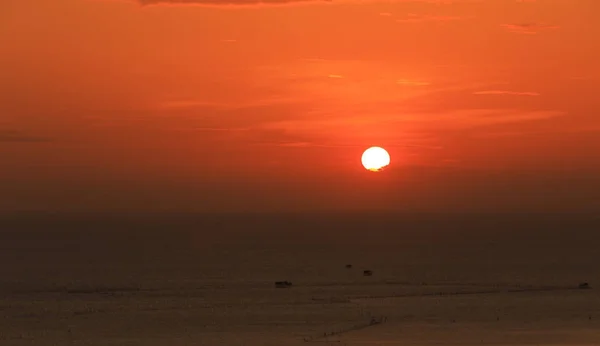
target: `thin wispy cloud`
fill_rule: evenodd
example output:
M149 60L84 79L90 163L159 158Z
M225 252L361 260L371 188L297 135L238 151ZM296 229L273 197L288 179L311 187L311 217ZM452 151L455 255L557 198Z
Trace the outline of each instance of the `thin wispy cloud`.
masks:
M505 124L538 121L543 121L565 115L563 112L545 110L533 111L514 109L456 109L458 110L430 112L409 111L399 114L381 115L375 118L369 114L358 114L326 118L320 117L313 117L293 120L275 121L261 125L263 129L301 136L318 136L322 138L328 138L331 143L342 143L346 141L360 142L364 138L370 137L372 133L377 133L376 137L383 140L396 142L404 136L403 145L430 146L427 142L431 141L430 133L470 130L478 128L488 128ZM344 114L350 114L350 109ZM400 133L397 129L402 129Z
M520 24L502 24L501 26L506 30L513 33L524 34L536 34L542 31L554 29L558 29L559 26L540 23L524 23Z
M512 137L525 136L531 134L531 132L523 131L496 131L494 132L482 132L473 134L471 135L475 138L497 138Z
M333 0L137 0L142 6L153 5L185 5L194 6L192 5L201 6L248 6L271 5L285 5L301 3L329 3Z
M307 148L311 147L326 148L357 148L362 147L361 145L351 144L334 144L314 142L308 141L287 142L280 142L268 143L265 142L257 144L266 145L275 145L283 147L298 148Z
M406 17L397 19L396 18L396 22L403 23L412 23L433 22L444 22L462 20L465 18L458 16L432 15L408 14Z
M471 116L467 119L465 118L467 124L473 127L494 125L499 124L515 123L533 121L545 120L566 115L562 112L549 110L535 110L531 111L523 110L499 110L495 109L493 110L484 111L479 115Z
M374 62L316 59L303 59L287 64L265 65L255 71L254 83L265 90L265 94L259 99L232 102L221 106L213 113L204 107L214 108L202 100L200 94L198 100L173 97L167 104L173 110L190 109L191 113L184 113L196 122L189 131L197 131L203 135L214 136L215 140L227 139L258 145L300 148L346 146L349 142L359 146L377 139L384 141L386 146L396 142L400 146L414 146L418 148L438 147L440 133L490 127L495 128L507 124L545 120L560 115L552 111L524 109L509 109L510 105L504 105L505 109L495 109L486 103L477 105L483 109L469 109L472 105L451 103L443 107L439 104L445 100L453 100L460 95L494 95L539 96L538 92L503 90L504 86L491 87L490 83L457 83L447 80L431 78L429 74L413 72ZM260 104L261 108L249 107L251 102Z
M247 128L228 128L208 127L193 127L189 128L185 128L186 131L208 132L241 132L248 131L251 129Z
M276 145L284 147L305 148L311 147L330 148L364 148L364 145L360 144L333 144L310 142L290 142L268 143L258 143L264 145ZM395 147L414 148L436 150L440 150L444 148L441 146L428 146L424 145L404 144L396 143L398 144L391 144L387 143L385 147Z
M301 60L290 64L276 65L261 69L257 73L257 78L266 79L270 89L297 98L302 98L304 102L317 103L339 104L346 107L352 104L352 109L370 111L371 106L381 110L385 103L397 104L406 99L437 91L428 86L436 84L436 88L445 88L438 81L427 79L418 73L412 73L388 64L382 64L365 61L323 60Z
M217 7L236 7L259 6L275 6L299 4L312 4L343 3L360 3L369 2L369 0L134 0L143 6L158 5L202 6ZM457 2L475 2L480 0L395 0L395 2L420 3L438 4L453 4ZM373 0L370 2L377 2L380 0Z
M396 82L396 84L400 85L409 86L427 86L431 84L428 82L415 80L403 79L398 79Z
M472 93L475 95L504 95L523 96L540 96L540 93L536 92L522 92L503 90L484 90L482 91L477 91Z
M9 143L30 143L47 142L52 141L48 138L28 135L24 133L18 131L12 130L0 130L0 142Z
M289 97L266 97L262 99L254 100L237 100L229 102L223 102L221 103L190 99L174 100L168 100L160 102L157 104L150 105L151 109L160 111L195 110L218 110L223 111L245 109L255 108L265 106L279 105L286 104L290 104L298 101L298 99L291 96Z
M254 143L258 145L272 146L274 145L282 147L299 148L309 148L313 147L320 148L364 148L364 144L348 144L340 143L336 144L327 142L325 141L321 142L313 141L282 141L278 142L260 142ZM445 148L442 146L428 145L424 145L401 143L390 143L386 143L386 147L390 148L394 147L411 148L423 149L436 150L441 150Z
M209 102L194 100L172 100L168 101L165 101L158 104L158 108L161 109L173 110L178 109L201 108L224 108L224 105Z

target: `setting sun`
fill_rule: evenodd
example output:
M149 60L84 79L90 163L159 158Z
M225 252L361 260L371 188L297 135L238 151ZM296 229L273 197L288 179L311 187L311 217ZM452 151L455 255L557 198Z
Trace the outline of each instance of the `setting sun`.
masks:
M364 152L362 156L361 161L366 170L373 171L380 171L384 168L390 164L390 156L386 150L380 147L371 147Z

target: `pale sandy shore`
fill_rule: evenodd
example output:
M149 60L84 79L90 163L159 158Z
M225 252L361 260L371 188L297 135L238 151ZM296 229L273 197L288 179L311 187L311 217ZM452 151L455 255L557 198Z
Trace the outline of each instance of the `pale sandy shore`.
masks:
M517 291L512 288L492 286L487 291L477 287L384 284L358 285L349 284L344 286L299 286L288 289L254 286L242 289L231 287L192 289L174 289L132 290L113 288L54 290L35 292L13 292L4 296L0 303L0 340L2 345L245 345L297 345L301 344L378 345L597 345L600 340L600 296L596 290L559 289L544 291ZM368 326L370 319L383 317L384 323Z

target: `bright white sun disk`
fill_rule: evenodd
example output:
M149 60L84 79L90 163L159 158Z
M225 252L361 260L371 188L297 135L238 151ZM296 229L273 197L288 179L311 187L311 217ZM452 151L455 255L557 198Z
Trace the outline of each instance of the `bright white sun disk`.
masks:
M382 169L390 164L390 156L386 150L380 147L371 147L364 152L362 156L361 161L363 165L367 170L374 171L378 171Z

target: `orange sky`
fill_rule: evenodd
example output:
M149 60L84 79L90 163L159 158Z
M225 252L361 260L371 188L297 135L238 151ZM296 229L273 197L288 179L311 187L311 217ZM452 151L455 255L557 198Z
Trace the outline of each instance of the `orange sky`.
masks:
M292 1L210 0L168 0L9 0L0 2L0 210L189 210L200 211L343 210L390 209L410 211L600 211L600 63L599 0L381 0ZM392 155L392 166L383 173L368 173L359 165L362 151L372 145L384 146Z

